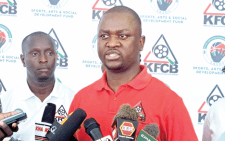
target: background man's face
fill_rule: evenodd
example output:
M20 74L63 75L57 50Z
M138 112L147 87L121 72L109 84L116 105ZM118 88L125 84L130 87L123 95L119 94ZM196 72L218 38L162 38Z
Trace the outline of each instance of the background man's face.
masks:
M119 13L116 12L112 13L108 13L104 15L99 25L98 32L98 53L101 60L107 69L114 70L128 69L128 68L134 64L138 64L139 66L140 36L140 32L139 28L140 28L136 22L131 14L127 13Z
M50 78L54 77L54 73L56 66L56 58L57 60L56 51L54 46L54 42L52 42L50 38L45 35L35 35L31 37L30 38L25 48L24 61L24 65L27 69L27 74L32 78L42 81L48 80Z

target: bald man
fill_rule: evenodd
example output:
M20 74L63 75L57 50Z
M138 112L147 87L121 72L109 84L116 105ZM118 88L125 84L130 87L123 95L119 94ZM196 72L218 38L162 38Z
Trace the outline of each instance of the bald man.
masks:
M27 120L24 122L19 124L19 129L17 133L13 133L13 137L20 140L27 141L35 141L35 123L40 123L42 118L45 107L48 103L52 103L56 105L56 112L55 116L59 123L67 116L68 110L71 102L74 96L75 92L61 83L56 79L54 74L55 72L57 56L56 50L56 46L55 42L50 35L43 32L35 32L25 37L22 43L22 53L20 57L23 65L26 69L27 73L27 78L17 87L2 94L2 102L3 112L9 112L19 108L20 109L27 113Z
M75 96L71 104L69 112L73 111L77 108L81 108L85 110L87 114L87 118L93 117L100 125L103 136L112 135L111 125L114 117L118 111L121 105L128 103L129 104L136 109L139 114L139 124L136 136L138 135L140 130L144 128L146 124L156 123L159 126L160 134L157 141L196 141L198 140L195 132L188 112L181 97L180 97L162 82L147 73L147 67L140 64L140 53L143 49L145 41L145 36L142 35L141 22L139 16L130 8L122 6L117 6L105 12L98 25L98 39L97 37L98 53L99 57L106 69L100 79L79 91ZM92 139L85 133L85 129L82 127L80 131L75 135L78 140L85 141L91 141Z

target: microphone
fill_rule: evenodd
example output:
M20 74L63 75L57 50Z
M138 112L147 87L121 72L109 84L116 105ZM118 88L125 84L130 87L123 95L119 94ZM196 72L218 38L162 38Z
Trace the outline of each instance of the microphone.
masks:
M85 130L87 134L91 137L93 141L112 141L112 139L110 135L109 135L105 137L103 137L101 133L99 124L98 124L94 118L90 118L86 120L85 119L84 124Z
M56 109L56 105L52 103L47 103L47 106L45 108L42 119L41 123L35 123L35 140L40 141L45 141L49 139L46 138L46 134L52 124L53 123Z
M112 133L114 141L134 141L137 127L138 125L138 114L134 108L132 108L129 104L125 104L121 106L118 112L115 116L113 120L112 129L113 130Z
M80 126L86 117L87 116L85 111L79 108L78 108L71 114L67 120L62 123L64 124L58 127L52 126L51 127L46 136L51 141L67 141L76 140L73 136L73 135Z
M148 140L153 141L157 141L156 137L157 139L158 137L160 132L157 124L154 123L152 124L147 125L143 128L145 129L140 130L140 132L138 136L136 141L150 141Z
M99 124L98 124L94 118L90 118L86 120L85 119L84 124L85 130L88 135L93 139L91 140L95 140L94 141L99 139L103 137L101 133Z

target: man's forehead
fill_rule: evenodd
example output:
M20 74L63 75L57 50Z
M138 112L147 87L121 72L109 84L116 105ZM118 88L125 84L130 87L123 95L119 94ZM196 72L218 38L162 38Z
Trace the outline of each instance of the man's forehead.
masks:
M26 47L23 49L28 50L29 50L35 47L44 47L45 45L45 47L49 46L47 47L53 47L54 49L54 45L55 46L53 41L49 36L43 35L35 35L28 37L28 38L26 42L24 47Z
M40 44L53 45L54 43L52 39L48 36L44 35L34 35L30 37L29 37L27 41L28 45Z
M108 30L109 26L111 30L112 26L117 28L118 27L122 27L120 26L124 25L122 29L119 29L125 31L125 30L129 30L129 29L134 27L138 27L139 24L138 23L136 19L135 21L135 17L131 14L127 12L123 12L123 14L122 14L119 12L112 12L105 14L102 18L99 24L98 28L98 32L101 32L103 30Z

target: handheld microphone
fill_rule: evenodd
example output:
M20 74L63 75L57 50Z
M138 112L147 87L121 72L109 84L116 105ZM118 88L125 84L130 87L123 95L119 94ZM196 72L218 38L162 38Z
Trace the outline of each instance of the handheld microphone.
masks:
M113 132L112 133L114 141L134 141L137 127L138 125L138 114L134 108L132 108L129 104L125 104L121 106L118 112L115 116L113 120L112 128Z
M13 123L18 123L26 120L27 118L26 112L25 114L21 109L17 109L14 111L20 111L20 113L16 114L6 118L2 119L1 121L5 122L8 126L9 125Z
M84 124L85 130L87 134L91 137L93 141L112 141L112 139L110 135L109 135L105 137L103 137L101 133L99 124L98 124L94 118L90 118L86 120L85 119Z
M35 123L35 140L40 141L44 141L49 140L46 137L46 133L47 133L54 120L55 113L56 109L56 105L52 103L47 103L47 106L45 108L42 119L41 123Z
M94 118L90 118L86 120L85 119L84 124L85 130L88 135L93 139L91 140L95 140L94 141L99 139L103 137L101 133L99 124L98 124Z
M148 140L153 141L157 141L156 137L157 139L159 135L159 131L160 132L157 124L153 123L154 124L147 125L143 128L145 129L140 130L140 132L138 136L136 141L150 141Z
M56 129L55 126L52 126L48 132L46 136L51 141L70 141L72 137L75 141L77 139L73 138L73 135L80 126L86 117L87 116L85 111L79 108L75 110L64 123L60 127Z

